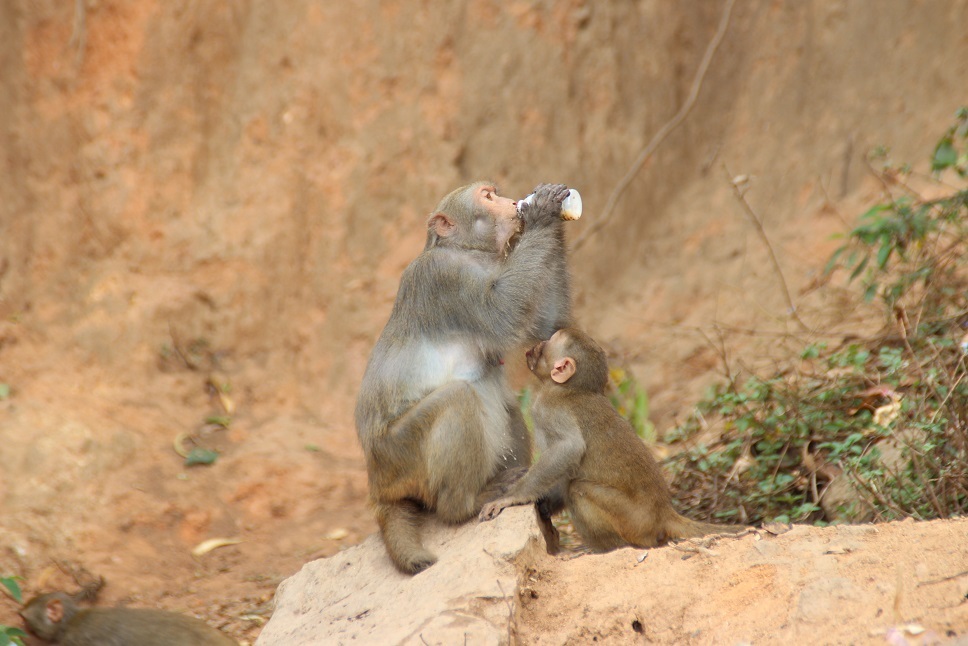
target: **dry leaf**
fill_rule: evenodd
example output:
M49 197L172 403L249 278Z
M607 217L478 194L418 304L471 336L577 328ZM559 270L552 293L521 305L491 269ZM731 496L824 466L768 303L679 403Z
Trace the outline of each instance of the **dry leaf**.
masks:
M880 426L886 427L897 418L901 410L901 397L895 393L890 394L891 402L875 409L873 417L873 421Z
M189 434L182 432L176 435L173 442L173 447L176 453L183 458L187 458L189 455L189 451L184 448L184 442L190 438Z
M773 535L781 535L793 529L792 523L773 522L762 525L762 529Z
M211 538L200 543L190 551L194 557L200 557L215 549L226 546L238 544L242 542L242 539L234 538Z

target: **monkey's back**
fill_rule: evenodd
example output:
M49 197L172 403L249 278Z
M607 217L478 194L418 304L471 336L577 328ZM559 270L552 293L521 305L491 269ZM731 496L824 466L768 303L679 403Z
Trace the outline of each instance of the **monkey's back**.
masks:
M201 620L167 611L133 608L90 608L79 612L69 621L62 640L58 643L69 646L238 646L236 642Z
M671 494L660 467L643 441L637 436L629 423L618 414L604 394L588 392L571 392L559 403L569 407L581 431L586 448L577 472L568 487L566 503L579 534L587 547L595 551L606 551L625 546L653 547L667 540L667 526L678 516L672 506ZM556 405L552 398L545 400L546 405Z
M637 436L629 422L618 413L605 395L594 393L581 393L579 401L573 409L587 447L580 469L579 478L588 478L619 489L630 495L643 489L669 491L658 464L641 438Z

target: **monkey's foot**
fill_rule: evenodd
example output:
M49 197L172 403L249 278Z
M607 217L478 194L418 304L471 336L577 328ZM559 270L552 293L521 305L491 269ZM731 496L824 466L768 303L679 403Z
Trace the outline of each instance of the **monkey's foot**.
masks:
M411 556L396 563L399 569L404 573L414 575L419 573L433 565L437 562L437 556L426 550L421 550Z
M479 515L479 522L483 522L492 520L498 516L509 505L507 499L503 499L491 502L484 505Z

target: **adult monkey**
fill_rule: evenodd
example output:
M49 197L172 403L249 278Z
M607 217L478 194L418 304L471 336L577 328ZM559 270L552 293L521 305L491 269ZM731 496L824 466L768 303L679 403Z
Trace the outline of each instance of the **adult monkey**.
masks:
M546 338L570 321L570 302L560 207L569 190L563 185L539 185L532 204L520 204L499 194L493 183L479 182L453 191L441 201L429 219L425 249L404 271L393 310L367 365L357 401L356 426L366 459L371 501L388 554L400 571L415 574L432 565L437 558L420 543L419 516L430 510L445 522L460 523L475 517L484 503L503 494L507 487L531 462L531 442L515 397L508 386L502 363L505 352L526 341Z

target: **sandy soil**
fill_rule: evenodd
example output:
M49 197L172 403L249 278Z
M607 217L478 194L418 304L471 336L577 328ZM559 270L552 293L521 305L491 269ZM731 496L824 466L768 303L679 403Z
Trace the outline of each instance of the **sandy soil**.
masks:
M546 556L525 573L524 608L517 627L521 644L625 643L700 644L907 644L964 643L968 631L968 552L963 545L968 522L962 519L920 523L910 522L818 528L798 527L777 535L761 530L739 538L695 539L679 545L650 551L627 549L605 555L558 559Z

